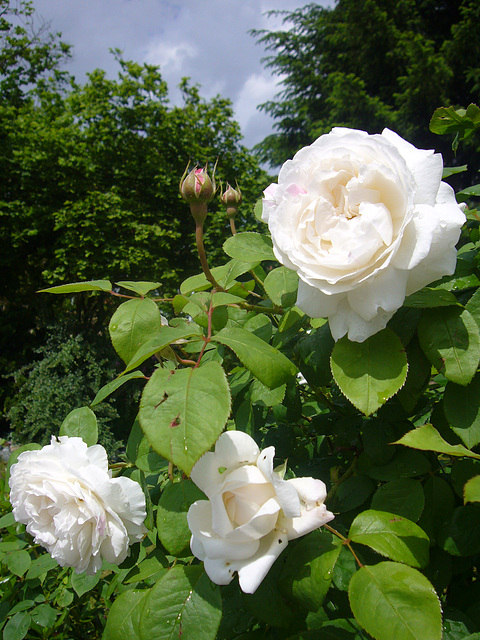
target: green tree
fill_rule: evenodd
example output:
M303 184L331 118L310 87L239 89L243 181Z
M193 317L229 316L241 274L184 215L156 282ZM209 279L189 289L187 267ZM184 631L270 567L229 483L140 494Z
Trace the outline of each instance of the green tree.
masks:
M436 108L443 104L465 106L477 100L480 76L480 7L476 0L435 1L431 0L366 0L360 3L353 0L339 0L332 10L313 3L292 12L282 12L289 29L281 31L253 31L254 36L265 45L270 53L265 60L267 67L282 78L283 88L277 99L261 106L276 119L277 132L267 137L257 148L262 159L276 166L334 126L346 126L364 129L371 133L379 132L387 125L419 147L431 147L439 143L428 130L428 122ZM448 141L440 151L448 153Z
M154 280L161 283L162 294L174 294L178 281L199 269L194 240L195 225L179 195L178 184L188 162L203 164L218 160L217 181L239 182L244 198L238 227L245 231L258 225L250 210L268 179L255 158L242 146L240 126L234 119L230 101L219 96L206 100L201 97L199 88L184 80L181 85L183 100L179 106L169 104L168 89L158 67L124 60L114 51L119 67L118 77L111 79L101 70L92 71L82 86L60 68L70 49L52 35L45 35L41 45L14 27L15 10L4 12L4 31L14 35L3 40L5 64L3 74L5 89L0 107L0 266L5 276L0 284L0 300L4 311L0 339L6 366L11 372L28 361L24 350L43 341L43 328L57 322L67 322L73 336L87 327L94 333L103 330L107 311L101 298L93 295L82 302L35 295L35 291L48 285L106 277L112 280ZM219 200L212 205L207 227L206 245L214 265L229 230L227 217ZM31 17L32 7L27 2L18 9L26 19ZM24 72L32 59L31 73ZM24 65L20 46L24 46Z
M68 74L61 70L61 65L71 57L71 46L60 40L60 34L50 32L46 23L37 23L34 9L32 3L28 0L0 0L0 94L2 102L6 101L12 104L18 104L28 97L29 89L43 78L54 77L59 81L68 79Z

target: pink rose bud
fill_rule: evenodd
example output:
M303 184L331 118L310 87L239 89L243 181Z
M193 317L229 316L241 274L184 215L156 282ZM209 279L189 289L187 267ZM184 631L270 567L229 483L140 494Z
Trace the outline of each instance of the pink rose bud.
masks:
M222 202L225 204L227 216L229 217L231 230L233 235L237 234L236 233L234 218L238 210L238 208L242 200L242 195L237 183L237 189L235 189L227 182L227 188L221 197Z
M179 188L181 196L190 206L191 212L197 223L203 223L207 214L207 203L213 198L216 189L214 179L211 179L207 171L207 166L200 168L196 167L187 174L188 166L181 180Z
M238 208L238 206L242 201L242 196L240 188L235 189L227 182L227 189L223 194L221 198L222 202L226 205L227 209L227 213L230 214L230 210L233 210L232 213L235 214Z
M182 196L189 204L196 203L207 203L213 198L215 191L215 186L207 171L207 167L201 168L195 167L186 176L184 175L180 184L180 192Z

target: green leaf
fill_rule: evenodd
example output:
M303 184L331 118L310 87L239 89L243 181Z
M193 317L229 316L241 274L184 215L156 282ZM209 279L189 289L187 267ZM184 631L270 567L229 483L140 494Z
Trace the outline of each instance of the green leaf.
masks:
M161 282L157 282L139 281L135 282L131 281L121 281L116 283L117 285L122 287L127 290L132 291L143 297L149 292L161 286Z
M219 588L210 581L201 566L182 566L178 565L173 567L154 585L146 599L140 622L140 632L141 640L171 640L178 638L201 640L215 640L222 613L222 601Z
M423 313L418 326L418 334L421 347L435 368L449 380L462 385L467 385L473 377L476 371L480 357L480 335L478 327L474 319L467 310L455 307L446 307L440 311L436 310L428 310Z
M480 529L480 506L475 504L471 504L458 507L452 511L438 533L438 545L451 555L464 557L473 556L480 552L480 537L478 533Z
M363 504L371 494L374 488L372 480L366 476L361 475L348 478L339 484L333 499L329 503L329 509L335 512L346 512L356 508Z
M474 477L467 481L464 487L464 499L465 503L470 502L480 502L480 475Z
M135 378L145 378L145 375L140 371L134 371L117 378L109 383L103 386L97 393L95 397L90 406L95 406L102 402L102 401L128 381Z
M399 478L417 477L426 474L430 472L431 466L427 458L418 451L401 449L397 452L392 460L384 465L375 465L369 464L368 460L360 456L359 463L359 467L362 472L377 480L389 481Z
M466 289L476 288L480 286L480 281L475 273L467 273L463 275L455 275L443 278L441 282L435 287L438 289L442 289L450 291L462 291ZM457 257L457 268L460 261Z
M349 538L354 542L368 546L377 552L393 560L404 563L417 568L424 568L428 563L430 542L427 535L418 525L403 517L388 512L368 510L359 514L352 523L349 533Z
M264 286L267 294L274 304L284 307L290 307L295 304L297 296L298 282L299 278L297 272L282 266L272 270L267 275L264 282Z
M145 387L140 404L139 418L141 426L154 450L161 455L174 463L188 474L197 460L215 443L224 427L230 412L230 394L226 378L221 365L215 362L209 362L198 368L169 370L165 369L157 369Z
M15 524L15 522L16 522L14 517L13 512L9 512L0 517L0 528L6 528Z
M80 597L95 587L98 583L102 572L98 572L92 575L89 575L85 573L78 574L73 570L70 577L70 582L71 586L74 590L78 597Z
M416 449L437 452L452 456L461 457L465 456L480 459L480 455L473 452L461 445L452 445L445 441L434 427L430 424L426 424L410 431L393 444L401 444Z
M135 465L146 474L151 475L167 471L168 465L168 460L158 455L152 448L147 438L144 436L138 448L138 454L135 460Z
M368 338L363 343L351 342L345 337L341 339L335 344L331 357L331 367L334 378L343 394L361 411L367 416L373 413L402 387L406 379L408 367L405 351L398 337L388 328Z
M397 395L397 399L408 414L413 413L417 404L422 397L426 387L431 377L431 365L420 346L417 339L413 339L408 344L406 350L409 367L407 378L404 385Z
M109 331L113 346L115 350L125 363L129 363L142 344L146 342L152 335L158 333L162 326L161 315L156 304L150 299L135 299L122 303L117 309L111 319L109 325Z
M466 304L465 307L469 313L473 316L473 317L480 328L480 289L477 289L473 294Z
M31 558L29 554L26 550L19 550L10 553L6 556L3 562L8 568L10 572L17 576L21 577L27 572L30 567L31 563Z
M465 197L476 196L476 197L480 196L480 184L478 184L463 189L459 191L456 193L457 197Z
M328 323L321 327L308 333L302 334L296 345L295 350L299 357L300 361L299 366L302 373L310 384L317 386L325 386L330 383L332 376L330 365L330 359L335 342L332 337Z
M427 534L433 544L435 541L441 524L453 509L455 501L453 492L449 484L441 478L432 475L426 481L424 485L425 505L423 512L418 523Z
M253 232L247 232L243 233L239 233L227 239L223 245L223 249L226 254L235 259L252 262L266 260L276 260L272 247L272 241L268 236Z
M158 578L168 569L168 561L163 551L159 548L155 548L146 558L139 563L134 565L127 575L124 581L125 584L136 583L143 581L149 578Z
M31 623L31 615L27 612L21 612L14 615L6 624L3 630L3 640L23 640L27 634Z
M459 304L455 296L449 291L438 289L433 289L425 288L407 297L404 302L404 306L412 308L427 308L445 306L454 306Z
M227 264L217 267L212 268L211 272L215 279L224 289L228 289L235 284L235 279L254 268L261 261L246 262L242 259L238 260L230 260ZM212 286L203 273L189 277L180 284L180 291L183 295L196 291L210 289Z
M62 424L59 431L59 436L80 437L89 446L96 444L98 439L98 428L96 414L88 407L82 407L73 410L67 415Z
M39 293L46 292L56 294L62 294L89 291L99 291L110 292L112 289L112 283L106 280L92 280L94 281L89 281L65 284L43 289L38 291Z
M480 462L477 460L465 458L460 460L455 461L451 469L450 480L454 490L463 500L464 494L464 486L469 480L477 475L480 475Z
M55 609L47 604L40 604L31 611L32 620L40 626L45 628L50 627L55 623L58 613Z
M254 215L257 220L261 221L262 217L263 205L262 197L256 201L256 202L254 206Z
M178 340L183 340L189 337L201 335L198 325L192 323L188 323L173 327L165 325L152 337L142 344L138 350L133 354L131 359L128 363L122 375L136 368L146 360L157 353L160 353L164 348Z
M251 371L261 382L271 389L275 389L285 383L290 378L296 374L296 367L285 355L253 334L241 328L227 327L212 336L212 340L225 345L234 351L245 367Z
M339 556L342 546L340 540L327 531L314 531L300 540L288 554L279 579L281 590L287 595L294 598L304 609L315 611L322 605L331 584L333 569Z
M275 389L270 389L258 380L254 379L250 388L250 400L252 404L260 404L269 407L273 407L281 404L285 396L286 386L285 384L280 386Z
M469 139L480 127L480 110L478 106L474 104L470 104L466 109L456 109L452 106L448 107L441 107L436 110L433 115L430 122L430 129L433 133L442 134L456 134L452 144L452 149L456 151L460 141Z
M446 385L444 396L444 411L446 420L454 432L459 436L466 446L470 448L476 445L480 442L480 374L477 374L468 385L462 386L452 383Z
M48 553L44 553L37 558L33 560L29 569L26 575L26 580L32 580L39 577L41 581L43 576L50 570L56 568L59 566L56 560L51 557Z
M243 608L252 613L254 617L270 626L277 628L289 628L295 619L295 615L291 601L289 603L281 592L278 577L278 564L276 563L253 594L242 594Z
M411 567L391 562L382 562L374 566L364 566L352 577L349 587L349 600L355 618L368 633L378 640L442 640L442 623L440 602L430 582L419 572Z
M162 544L169 553L174 556L180 556L189 546L191 535L187 521L187 513L190 506L197 500L206 499L202 491L190 480L182 480L181 482L171 483L163 491L158 504L157 517L157 530L159 538Z
M468 165L460 165L462 166L454 167L444 167L443 172L442 178L444 179L452 175L453 175L464 172L468 169Z
M129 590L120 594L113 604L109 612L106 625L103 633L102 640L142 640L139 632L140 616L149 594L151 590Z
M423 511L425 504L425 498L422 485L418 480L407 478L399 478L399 479L391 481L378 488L371 501L371 508L375 510L388 512L402 516L414 522L417 522Z

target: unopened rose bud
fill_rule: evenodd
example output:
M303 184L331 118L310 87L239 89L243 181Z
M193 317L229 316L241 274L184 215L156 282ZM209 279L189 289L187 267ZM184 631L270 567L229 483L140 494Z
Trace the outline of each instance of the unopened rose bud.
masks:
M240 188L234 189L231 185L227 183L227 188L223 194L221 198L222 202L227 206L227 215L235 215L238 209L239 204L242 202L242 196Z
M221 200L225 204L227 216L229 217L232 231L234 235L236 232L234 222L234 218L238 210L238 208L242 200L242 195L240 189L237 184L237 189L235 189L227 182L227 188L222 195Z
M209 177L206 166L202 168L196 167L189 172L188 175L184 174L180 183L180 193L184 199L189 204L193 216L198 223L203 223L207 214L207 204L213 197L215 193L215 182Z

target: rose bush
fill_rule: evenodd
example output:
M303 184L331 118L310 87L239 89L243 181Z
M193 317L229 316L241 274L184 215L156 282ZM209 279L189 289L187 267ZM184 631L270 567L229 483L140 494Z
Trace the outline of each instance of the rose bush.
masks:
M92 574L101 568L103 559L110 563L119 564L127 557L129 544L141 539L146 531L143 525L146 515L145 498L139 483L125 477L112 478L108 465L106 451L101 445L87 446L81 438L61 436L58 441L53 436L50 444L39 450L27 451L20 454L16 463L12 465L9 482L11 503L15 520L26 525L27 531L35 538L35 542L43 546L60 565L74 567L78 573L85 572Z
M191 478L210 500L198 500L191 505L188 514L188 524L192 533L191 550L196 557L204 561L205 570L212 581L218 584L228 584L232 580L234 572L238 572L240 587L245 593L254 593L277 558L290 540L297 538L314 530L333 519L333 514L329 512L324 504L327 489L322 481L312 478L297 478L285 481L273 468L274 447L269 447L261 451L251 437L241 431L229 431L222 434L218 440L214 452L208 452L193 466Z
M361 342L385 327L390 318L401 307L406 296L443 276L454 273L456 261L455 247L465 216L456 201L453 189L442 181L443 162L440 154L416 148L388 129L381 134L369 135L364 131L336 128L301 150L281 167L277 184L271 184L264 193L262 218L269 226L277 259L285 266L296 271L300 278L297 305L311 317L328 317L333 337L337 340L347 333L350 340Z

